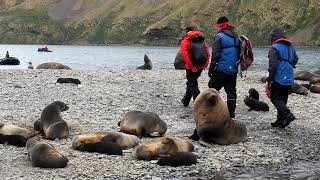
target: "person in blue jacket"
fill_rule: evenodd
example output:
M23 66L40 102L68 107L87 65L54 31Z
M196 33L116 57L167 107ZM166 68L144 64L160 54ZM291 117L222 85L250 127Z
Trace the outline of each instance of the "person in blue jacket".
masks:
M291 121L295 120L295 116L292 114L287 106L288 97L291 87L294 83L294 68L298 61L298 57L292 42L285 37L283 27L276 27L271 34L271 42L272 46L270 50L268 55L269 61L269 67L268 69L269 75L267 79L269 84L271 84L270 89L271 101L277 109L277 119L275 122L271 123L272 127L277 127L284 128L289 125Z
M232 26L230 26L230 23L227 17L223 16L219 17L216 25L219 29L212 47L212 51L211 62L208 73L210 80L208 84L209 88L214 88L219 92L223 86L227 94L227 104L229 112L231 118L235 118L236 102L236 85L238 69L238 62L240 55L240 40L237 33L233 30L236 29Z

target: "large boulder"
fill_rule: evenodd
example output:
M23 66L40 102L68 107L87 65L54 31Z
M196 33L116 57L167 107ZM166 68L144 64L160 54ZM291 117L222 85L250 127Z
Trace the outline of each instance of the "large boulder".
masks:
M70 70L72 69L68 66L64 65L60 63L50 62L46 63L44 63L37 66L36 69L66 69Z
M175 70L176 69L181 70L185 70L185 64L184 60L180 51L179 51L176 56L174 63Z

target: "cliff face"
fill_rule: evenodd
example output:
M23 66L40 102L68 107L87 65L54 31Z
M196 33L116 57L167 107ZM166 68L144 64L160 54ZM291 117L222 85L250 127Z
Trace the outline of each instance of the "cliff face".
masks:
M227 15L241 34L246 34L257 45L268 45L270 40L270 30L277 25L282 25L286 28L288 36L295 40L300 45L307 45L320 46L320 0L314 0L200 0L192 0L188 1L182 0L0 0L0 43L46 43L55 44L88 43L100 44L117 43L136 43L162 45L175 45L183 35L184 29L187 25L196 25L205 35L210 43L216 31L214 25L218 16Z

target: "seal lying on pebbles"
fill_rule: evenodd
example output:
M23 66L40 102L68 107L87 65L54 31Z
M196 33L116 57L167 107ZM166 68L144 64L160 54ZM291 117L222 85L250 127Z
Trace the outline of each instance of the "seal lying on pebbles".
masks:
M294 93L302 95L307 95L309 91L307 88L297 83L294 83L291 87L289 94L290 93Z
M71 78L58 78L57 83L72 83L77 85L82 83L81 82L79 79Z
M140 137L143 136L150 136L150 134L155 132L159 133L160 136L162 136L166 133L167 129L167 125L157 114L150 112L144 112L138 111L132 110L134 111L129 111L118 124L120 127L120 131L125 133L130 134L136 135Z
M157 163L158 165L163 166L170 166L174 167L181 166L187 166L198 163L197 162L197 158L196 155L191 152L179 152L173 155L161 155Z
M316 76L311 78L309 83L312 84L316 84L320 83L320 76Z
M314 93L319 93L320 95L320 83L316 84L312 84L310 87L310 91Z
M65 69L70 70L72 69L68 66L64 65L60 63L52 62L48 62L50 63L44 63L37 66L36 69Z
M34 129L41 132L44 136L46 139L50 139L53 140L57 138L63 138L68 136L69 134L69 129L67 124L61 117L61 112L68 110L69 108L66 104L60 101L55 101L50 104L44 108L41 114L40 120L35 121L34 124Z
M192 113L196 124L196 128L192 136L188 138L195 140L199 140L203 145L210 146L210 142L224 145L237 143L245 141L247 136L247 130L245 124L241 122L231 119L229 113L227 106L220 94L214 89L210 88L200 93L193 104Z
M16 146L23 147L26 145L27 140L35 136L35 135L34 131L22 128L19 127L11 124L8 124L0 123L0 144L8 144Z
M146 70L151 70L152 68L152 63L148 56L146 55L144 55L144 65L137 67L137 69Z
M295 75L294 79L296 80L309 81L311 81L309 80L313 77L316 77L317 75L308 71L297 71L296 70Z
M161 153L162 156L163 155L174 155L178 153L179 152L190 152L194 150L194 146L188 141L180 138L172 138L164 137L162 138L158 138L147 143L143 144L138 147L136 151L136 155L137 159L142 160L148 160L157 159Z
M33 165L33 166L45 168L63 168L67 166L68 160L66 156L65 156L61 153L53 146L43 141L38 137L33 137L27 141L26 146L29 158Z
M72 147L75 149L84 148L88 144L94 144L98 143L111 142L115 143L123 149L129 149L135 147L139 142L139 138L136 136L123 133L119 132L114 132L108 131L106 132L98 132L96 133L79 135L74 138L72 143Z
M253 88L250 88L249 91L249 96L245 97L244 102L250 109L248 110L251 111L251 110L258 111L269 111L269 107L266 103L259 100L259 92Z

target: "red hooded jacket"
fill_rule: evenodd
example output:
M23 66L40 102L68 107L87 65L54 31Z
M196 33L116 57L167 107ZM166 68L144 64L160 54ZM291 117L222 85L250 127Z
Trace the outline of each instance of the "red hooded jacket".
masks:
M206 65L200 66L194 66L192 63L190 55L191 41L190 41L192 38L201 36L201 32L197 31L191 31L186 34L181 43L180 50L185 62L185 69L187 70L191 70L195 67L197 70L201 70L206 69L210 61L210 51L207 43L205 43L206 49L208 56L208 58L205 64Z

